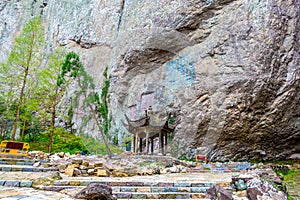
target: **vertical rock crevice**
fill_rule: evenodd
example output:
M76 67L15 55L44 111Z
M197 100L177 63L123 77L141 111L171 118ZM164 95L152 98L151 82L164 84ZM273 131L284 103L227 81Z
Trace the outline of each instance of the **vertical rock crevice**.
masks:
M119 17L118 22L117 31L119 31L121 26L123 14L124 13L125 1L126 0L121 0L121 4L119 12Z

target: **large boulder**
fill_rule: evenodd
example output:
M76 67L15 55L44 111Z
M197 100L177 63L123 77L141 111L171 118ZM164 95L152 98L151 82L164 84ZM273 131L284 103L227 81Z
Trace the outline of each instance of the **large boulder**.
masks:
M262 179L256 178L254 178L247 183L247 196L249 199L250 200L259 200L263 197L267 199L282 200L287 200L287 195L284 193L276 189L270 184L266 181Z
M85 188L75 195L75 198L90 200L116 200L116 196L115 198L112 194L112 188L109 186L101 184L91 184Z

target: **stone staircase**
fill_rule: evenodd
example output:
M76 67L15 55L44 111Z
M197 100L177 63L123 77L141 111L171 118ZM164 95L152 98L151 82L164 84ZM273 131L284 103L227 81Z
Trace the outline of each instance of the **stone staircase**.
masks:
M188 173L184 174L178 174L158 175L148 176L126 177L119 178L107 177L71 177L63 176L63 180L56 180L45 186L41 185L37 186L34 183L35 180L27 179L26 174L47 174L44 172L54 172L59 170L53 167L49 167L46 161L38 161L22 159L0 158L0 173L12 174L16 173L21 174L25 174L23 177L11 178L14 177L9 175L2 179L0 175L0 186L11 187L31 187L42 190L59 192L71 195L75 194L88 185L94 183L98 183L108 185L112 187L113 194L119 199L205 199L205 194L207 189L215 185L221 186L232 192L231 183L231 173L222 173L216 170L209 170L208 166L203 165ZM42 163L43 168L34 165L38 162ZM204 166L205 166L205 173L200 173ZM216 166L209 165L213 168Z
M23 158L0 158L0 171L7 172L12 172L16 171L25 172L41 172L58 171L58 169L54 167L50 167L50 166L47 162L47 161L40 160L38 161L25 159ZM39 163L40 164L44 166L42 167L35 166L35 163Z
M103 184L108 185L112 187L113 194L119 199L204 199L205 195L207 189L218 183L210 182L163 182L159 181L153 182L147 182L115 180L115 181L91 180L70 179L68 180L58 180L53 182L55 183L51 186L45 186L40 189L51 191L62 191L66 193L71 193L75 190L78 191L88 185L94 183ZM232 190L229 186L227 190Z

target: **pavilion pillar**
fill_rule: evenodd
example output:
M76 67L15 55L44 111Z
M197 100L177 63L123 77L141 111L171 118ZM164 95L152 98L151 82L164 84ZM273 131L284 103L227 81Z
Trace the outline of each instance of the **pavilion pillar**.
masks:
M162 148L162 154L165 155L165 149L164 138L164 134L166 133L162 132L161 136Z
M167 152L168 136L167 138L168 135L167 134L169 133L165 132L164 137L165 142L163 143L165 144L164 149L164 154L168 153Z
M147 131L146 136L146 154L150 153L149 152L149 134Z
M163 148L161 137L162 139L161 135L162 137L162 133L160 130L159 135L159 153L162 153L162 146Z
M137 153L138 151L138 134L135 134L134 140L135 138L134 145L134 153Z
M139 152L142 153L142 146L143 138L141 136L139 144Z
M154 138L151 138L151 154L155 153L154 152Z

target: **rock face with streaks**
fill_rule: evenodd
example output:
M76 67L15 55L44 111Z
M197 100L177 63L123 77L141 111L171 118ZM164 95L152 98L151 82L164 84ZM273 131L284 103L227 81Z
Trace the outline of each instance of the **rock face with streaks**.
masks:
M172 112L178 123L173 138L168 147L169 151L175 155L192 155L196 147L205 147L203 152L210 160L261 159L284 159L300 151L298 140L300 139L300 78L299 59L300 37L300 0L188 0L112 0L108 1L88 0L39 0L9 1L5 0L0 3L0 62L4 62L13 45L13 39L27 20L33 15L38 14L43 18L46 29L47 45L46 51L50 52L58 44L79 53L88 71L94 76L97 85L101 88L102 71L108 65L111 83L110 94L110 111L113 118L111 133L122 138L126 132L123 122L125 113L133 120L140 118L151 104L154 114L158 120ZM73 119L79 126L81 121L79 114ZM84 128L88 130L94 129L92 121Z

